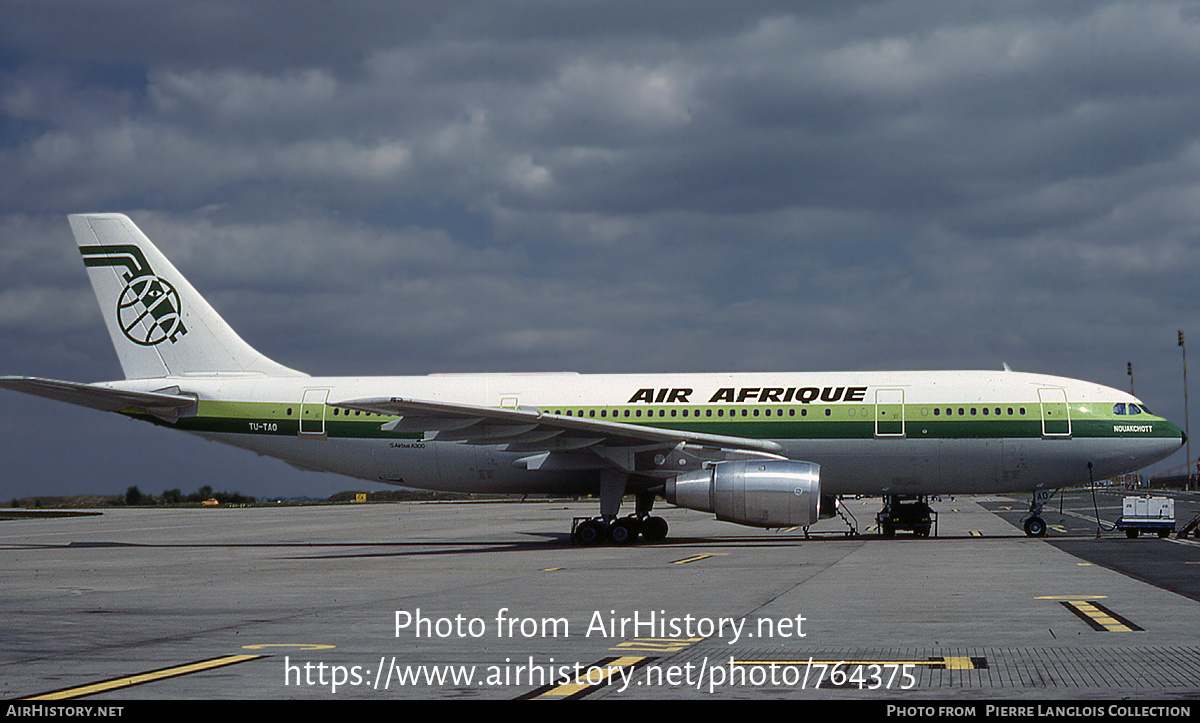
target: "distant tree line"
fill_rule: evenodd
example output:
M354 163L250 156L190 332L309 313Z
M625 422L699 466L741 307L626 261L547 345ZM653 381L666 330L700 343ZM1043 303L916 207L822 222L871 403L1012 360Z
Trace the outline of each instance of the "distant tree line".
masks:
M178 488L164 490L161 496L141 492L137 486L128 487L124 497L124 504L129 505L144 506L182 504L189 503L201 503L210 499L216 499L219 504L241 504L254 503L257 499L235 492L213 491L211 486L204 485L195 492L186 495Z

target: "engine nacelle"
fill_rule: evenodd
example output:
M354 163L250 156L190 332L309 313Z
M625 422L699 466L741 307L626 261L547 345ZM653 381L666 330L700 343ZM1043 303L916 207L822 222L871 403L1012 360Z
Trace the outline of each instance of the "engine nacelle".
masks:
M715 513L717 519L750 526L773 527L808 526L818 521L820 493L819 465L811 462L784 460L740 460L715 463L706 469L680 475L666 482L665 496L669 503L690 509Z

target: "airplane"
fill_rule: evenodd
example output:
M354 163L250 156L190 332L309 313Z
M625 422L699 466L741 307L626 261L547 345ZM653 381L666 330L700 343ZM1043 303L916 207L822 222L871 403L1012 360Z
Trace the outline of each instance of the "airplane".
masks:
M598 495L600 515L573 520L571 537L578 544L657 542L669 535L666 520L651 514L656 498L742 525L765 528L804 528L839 513L839 498L852 495L881 496L884 506L875 519L884 537L901 530L929 535L932 495L1032 492L1024 530L1034 538L1047 533L1040 509L1052 490L1134 471L1176 452L1186 440L1183 432L1130 394L1086 381L1010 371L952 371L628 374L437 374L397 377L313 377L282 365L255 350L234 331L129 218L120 214L83 214L68 218L126 379L89 384L22 376L0 376L0 387L123 415L281 459L297 467L419 489L480 493ZM619 515L626 494L636 500L633 514Z

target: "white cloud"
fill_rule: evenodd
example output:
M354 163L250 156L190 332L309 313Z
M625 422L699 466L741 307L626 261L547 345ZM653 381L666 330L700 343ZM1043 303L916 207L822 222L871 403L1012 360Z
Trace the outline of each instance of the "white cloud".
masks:
M519 190L528 193L535 193L548 187L553 181L551 172L543 166L536 165L529 154L524 154L509 160L506 166L506 176L510 184Z
M692 81L687 68L681 64L653 67L612 63L599 63L586 60L568 64L544 91L544 97L533 99L535 105L543 106L550 115L557 118L565 117L577 121L589 118L600 124L628 125L635 131L664 131L687 124L690 118L691 89Z

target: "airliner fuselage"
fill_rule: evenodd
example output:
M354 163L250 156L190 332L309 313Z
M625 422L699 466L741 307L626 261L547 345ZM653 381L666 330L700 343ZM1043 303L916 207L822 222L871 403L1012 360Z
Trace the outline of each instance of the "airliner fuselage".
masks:
M175 385L199 398L196 416L181 418L174 426L216 440L279 458L299 466L375 481L438 490L511 493L552 492L595 493L598 482L580 463L568 469L529 469L519 463L530 451L506 451L507 444L426 440L423 432L381 430L398 417L335 406L345 401L393 396L508 408L531 408L550 415L767 440L778 444L784 457L817 462L821 467L822 493L837 495L1017 492L1085 483L1137 469L1179 449L1181 436L1177 426L1150 413L1130 394L1088 382L1020 372L948 371L637 375L533 374L436 375L421 377L317 377L265 380L252 378L126 380L112 386L149 391Z
M285 460L297 466L410 487L464 492L598 494L601 516L578 525L573 534L579 542L661 540L667 533L665 520L649 515L655 497L741 524L763 527L806 526L836 512L838 495L883 495L886 506L877 519L885 535L899 528L929 534L929 514L906 503L937 493L1036 492L1130 472L1167 456L1182 445L1183 432L1124 392L1083 381L1010 371L846 372L646 375L500 374L365 378L312 377L268 359L241 339L129 218L118 214L72 215L69 220L126 378L119 382L87 384L27 377L0 377L0 387L135 417ZM1036 493L1025 528L1030 535L1044 534ZM627 493L636 497L636 513L623 519L616 516Z

